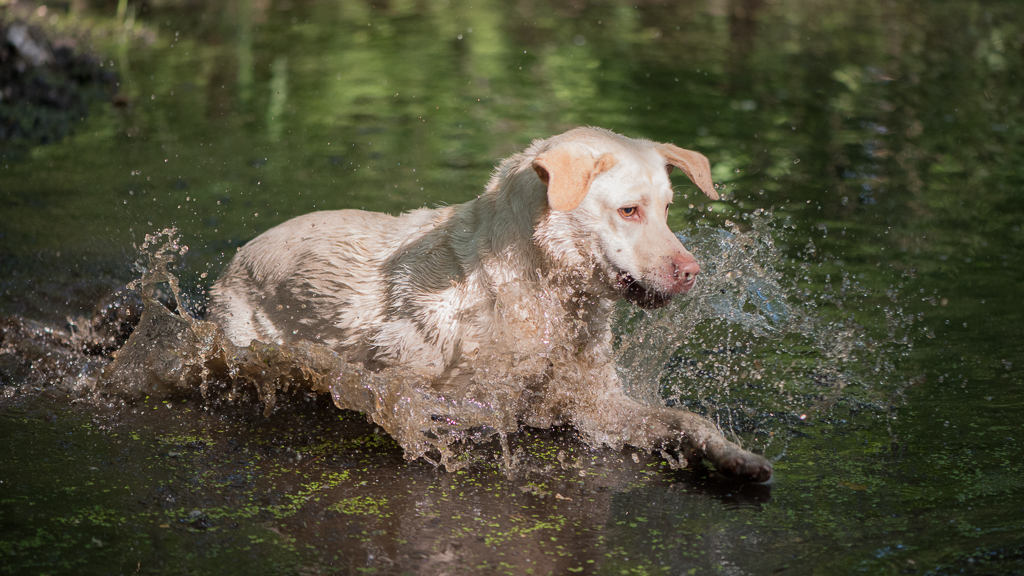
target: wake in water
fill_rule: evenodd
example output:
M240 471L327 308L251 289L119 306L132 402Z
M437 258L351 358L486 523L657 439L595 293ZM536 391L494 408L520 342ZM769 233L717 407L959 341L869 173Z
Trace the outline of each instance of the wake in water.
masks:
M3 325L4 351L24 358L49 359L49 382L78 396L101 394L129 402L140 397L166 398L196 394L229 402L256 397L267 414L296 391L330 394L337 408L361 411L398 441L409 459L424 458L453 470L474 459L466 447L498 438L504 448L506 436L519 429L521 419L503 396L502 380L512 377L516 362L532 362L532 358L495 359L493 374L486 375L485 384L459 396L440 396L429 379L395 367L373 372L316 343L233 345L216 324L196 318L187 308L171 266L186 250L171 228L147 237L141 249L148 261L141 277L129 286L141 299L141 307L126 299L91 321L71 320L71 330L55 330L8 318ZM692 411L713 417L719 425L764 449L777 433L801 418L827 409L852 384L860 384L861 397L885 403L893 391L872 385L864 375L882 371L908 343L893 331L873 341L849 314L825 313L826 306L852 298L849 285L842 295L812 297L782 273L784 258L773 240L770 214L749 215L749 230L699 227L685 239L700 257L704 270L696 289L664 309L651 312L623 306L616 322L616 363L630 395L653 405L681 403ZM538 411L528 423L541 426L555 424ZM126 344L122 336L142 313ZM604 438L588 438L592 444L615 443ZM504 449L507 464L515 458ZM104 354L118 347L109 360Z

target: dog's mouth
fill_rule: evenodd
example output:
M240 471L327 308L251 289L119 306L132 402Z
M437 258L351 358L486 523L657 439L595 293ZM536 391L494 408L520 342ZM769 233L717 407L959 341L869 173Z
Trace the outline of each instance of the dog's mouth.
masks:
M616 275L615 286L616 291L624 298L645 309L655 309L663 307L669 303L674 295L646 285L625 271L618 271Z

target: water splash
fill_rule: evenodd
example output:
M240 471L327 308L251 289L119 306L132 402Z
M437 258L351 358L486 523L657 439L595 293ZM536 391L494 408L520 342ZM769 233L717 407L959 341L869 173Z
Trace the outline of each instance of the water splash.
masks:
M745 216L744 231L734 224L730 230L703 225L679 237L702 263L701 279L688 296L654 312L622 307L617 325L617 363L630 395L651 402L678 404L711 418L735 436L742 436L764 448L777 437L788 436L795 424L827 413L841 397L888 412L903 383L887 384L877 374L893 371L895 360L912 346L899 306L884 308L886 327L873 337L858 315L866 306L857 301L870 293L845 275L839 291L809 290L810 277L797 278L809 262L790 263L775 239L779 236L771 213L760 211Z
M509 400L510 391L523 388L515 370L532 361L560 363L556 348L547 356L488 358L486 374L468 380L462 392L442 395L427 378L396 368L371 371L328 348L312 343L234 345L217 326L192 314L172 267L187 250L173 228L146 236L136 268L142 276L129 286L141 299L141 305L119 307L123 314L141 318L125 344L106 358L116 339L85 319L69 319L71 330L58 330L5 319L0 344L31 364L43 358L58 359L43 378L64 389L129 403L143 397L162 398L198 396L211 403L260 403L266 415L297 394L329 394L338 408L362 412L397 441L410 459L424 458L452 470L486 456L467 448L497 439L508 466L517 459L507 448L506 436L519 430L521 414L528 413L531 425L545 427L559 423L531 398ZM811 414L824 412L841 397L884 404L892 393L867 376L891 367L900 340L891 325L884 336L873 340L855 318L857 286L847 277L839 291L812 296L794 280L793 268L774 241L778 233L769 214L748 215L745 230L698 227L684 238L703 266L700 282L689 294L663 309L648 312L623 304L616 319L616 364L630 394L653 404L677 404L716 420L721 427L763 448ZM532 313L510 309L505 316L512 330L518 317L533 318ZM552 384L553 397L576 388ZM565 379L592 377L576 368ZM543 333L535 326L528 326L525 334ZM850 384L860 384L858 394L850 395Z

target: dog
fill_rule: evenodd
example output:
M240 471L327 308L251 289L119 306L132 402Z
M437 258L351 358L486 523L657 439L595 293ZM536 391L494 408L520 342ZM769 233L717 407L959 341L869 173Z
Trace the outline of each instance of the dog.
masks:
M706 156L669 144L629 138L601 128L585 127L532 143L526 150L501 162L480 197L460 205L410 211L398 217L356 210L323 211L300 216L272 228L240 248L211 290L210 316L236 345L245 346L253 340L275 343L308 341L324 345L374 372L397 366L429 379L431 390L441 397L461 398L530 426L573 425L591 444L626 445L691 457L706 457L721 474L761 482L770 479L773 466L764 458L728 441L713 423L688 411L646 405L625 395L612 358L611 320L616 302L624 299L648 310L661 307L693 287L701 267L666 224L673 193L668 174L678 167L710 198L717 199Z

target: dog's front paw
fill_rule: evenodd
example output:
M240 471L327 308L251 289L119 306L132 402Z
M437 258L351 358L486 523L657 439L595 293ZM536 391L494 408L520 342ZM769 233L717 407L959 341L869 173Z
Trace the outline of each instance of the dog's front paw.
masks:
M771 463L761 455L756 454L742 450L735 450L716 458L710 458L717 471L725 475L739 478L752 482L766 482L771 478L773 471Z

